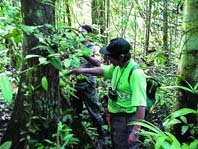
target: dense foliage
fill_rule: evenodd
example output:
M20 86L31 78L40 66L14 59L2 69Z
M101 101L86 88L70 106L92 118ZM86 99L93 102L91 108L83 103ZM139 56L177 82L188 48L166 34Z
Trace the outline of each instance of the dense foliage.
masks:
M1 0L0 7L0 85L1 91L0 98L3 99L13 107L18 90L21 74L30 73L39 66L50 64L60 72L59 76L60 82L61 95L64 107L60 109L61 115L57 124L57 130L50 139L46 138L43 140L33 140L34 136L41 130L39 121L42 121L42 126L47 127L48 123L45 118L36 115L30 118L30 121L26 125L28 133L21 141L27 140L27 147L34 148L59 148L74 147L80 145L89 148L94 146L98 146L98 142L93 142L97 137L96 131L91 122L85 109L80 121L76 121L74 112L70 104L70 100L74 95L74 84L77 80L82 79L82 75L74 77L67 75L68 71L72 68L78 68L80 64L80 57L84 55L88 56L90 54L86 47L82 46L81 41L85 38L77 29L80 23L84 23L83 19L87 17L85 13L82 17L83 10L86 9L84 12L98 9L104 13L103 17L105 21L99 21L94 24L95 34L90 34L86 37L92 42L102 47L107 41L113 37L120 36L124 37L130 41L133 48L131 52L134 59L140 63L146 74L155 77L162 85L158 91L155 103L147 115L146 121L140 122L135 122L146 128L141 131L142 138L141 141L142 147L149 148L170 148L174 149L179 148L196 148L198 144L197 135L198 131L197 126L189 122L185 116L191 114L198 115L197 110L186 108L175 111L176 95L176 89L180 88L194 94L198 94L198 83L194 86L190 85L187 81L188 87L176 85L177 70L177 66L180 54L179 47L182 33L181 28L181 16L183 9L183 2L178 0L173 0L169 1L149 0L141 1L137 0L133 1L123 0L106 0L104 4L97 3L89 7L91 2L88 0L82 0L78 1L72 0L56 0L56 27L49 24L37 26L32 26L24 25L22 21L21 10L21 4L17 1L11 1ZM33 34L39 41L39 45L30 50L36 50L41 49L49 54L47 56L34 54L24 55L22 48L24 34ZM104 89L109 83L98 77L98 91L101 103L105 106L106 91ZM181 131L181 135L189 134L186 142L180 142L172 132L173 125L182 123ZM22 71L22 65L31 58L38 58L39 63L32 67ZM53 35L47 36L38 30L44 26L53 31ZM47 91L49 87L47 78L43 76L40 83L43 89ZM75 131L75 127L81 124L81 131L82 136L78 136ZM86 8L81 8L78 13L75 9L81 4L85 4ZM27 86L27 93L32 94L33 90L33 86ZM51 5L50 0L44 0L40 3ZM10 147L11 142L5 142L2 146ZM86 23L91 24L90 19L86 19ZM83 137L87 137L84 142L80 142ZM68 56L63 60L61 60L64 54ZM150 37L145 35L147 29ZM99 19L100 15L94 18ZM105 127L108 131L107 123ZM100 112L103 112L103 107ZM80 123L75 125L73 123Z

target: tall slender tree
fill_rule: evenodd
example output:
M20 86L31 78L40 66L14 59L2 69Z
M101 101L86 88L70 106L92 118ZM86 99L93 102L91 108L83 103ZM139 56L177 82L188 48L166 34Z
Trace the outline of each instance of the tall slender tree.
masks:
M106 29L106 18L105 16L106 0L93 0L91 3L91 10L92 20L92 24L98 25L99 29L99 33L102 34L103 34ZM104 40L105 42L105 39Z
M42 141L43 140L51 137L56 130L56 125L58 120L60 116L60 106L59 83L59 73L57 69L52 65L50 63L46 65L39 65L39 58L35 57L27 60L24 59L23 66L23 73L22 73L18 91L15 102L14 109L11 119L8 125L7 131L2 140L4 142L10 139L14 148L26 148L27 142L29 139ZM27 29L29 25L30 26L38 26L38 32L47 38L52 34L52 30L43 25L48 24L55 26L55 9L54 11L55 0L50 1L50 3L46 4L41 1L29 0L21 0L22 12L23 21ZM24 57L30 54L39 55L42 57L48 57L49 53L53 53L56 52L55 49L50 49L51 51L45 49L39 48L33 49L41 43L37 36L31 32L32 33L24 33L23 48L23 55ZM45 89L41 86L42 79L45 84Z
M163 13L163 44L164 52L165 50L167 54L169 52L168 49L168 1L167 0L163 0L163 8L164 6Z
M184 86L188 88L191 86L191 87L195 89L191 92L181 89L178 90L177 99L178 103L177 107L178 109L185 108L191 108L197 110L198 104L198 94L197 90L198 86L198 37L198 1L190 0L185 0L185 6L183 20L184 33L183 40L181 47L182 50L178 69L178 73L177 84L181 86ZM188 138L189 134L187 132L186 135L181 136L181 127L176 127L175 131L180 141L186 141ZM198 126L198 121L197 116L193 115L187 115L187 120L189 124L194 124L194 126Z
M147 8L146 19L145 23L146 21L146 26L145 41L145 48L144 46L145 52L148 52L149 46L150 34L151 20L151 14L152 4L152 0L147 0L147 5L148 3Z

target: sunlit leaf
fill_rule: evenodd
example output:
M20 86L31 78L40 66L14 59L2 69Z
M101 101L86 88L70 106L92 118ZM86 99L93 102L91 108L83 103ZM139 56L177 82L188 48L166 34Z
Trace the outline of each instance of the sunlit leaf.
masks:
M32 54L28 55L24 58L27 59L38 57L41 57L38 55L37 55Z
M71 65L72 60L70 59L65 59L64 62L64 66L67 68L69 68Z
M21 29L26 33L29 34L34 32L35 30L36 28L37 30L37 26L31 26L23 25L24 24L20 25Z
M194 109L187 108L184 108L180 109L172 113L171 116L173 118L179 117L185 115L192 113L193 114L198 114L198 111L192 110Z
M0 149L10 149L12 144L12 142L10 141L8 141L6 142L1 145L0 144Z
M183 122L186 124L187 124L187 118L184 116L180 116L180 118L182 121Z
M159 136L156 141L155 145L155 149L160 149L161 145L162 147L164 142L165 142L166 136Z
M186 132L189 128L189 126L187 125L183 125L181 129L181 133L182 135L186 133Z
M192 93L194 93L194 91L190 88L183 86L166 86L164 87L160 87L163 89L173 89L177 88L182 89L186 91L188 91Z
M166 120L163 124L163 126L167 126L165 127L171 126L176 124L181 123L181 121L177 119L170 119Z
M48 88L48 82L46 77L43 77L42 80L42 86L47 92Z
M189 146L189 149L197 149L198 145L198 139L197 139L192 142L191 143Z
M175 136L168 132L165 133L169 136L169 137L171 140L172 144L171 145L171 149L180 149L181 147L180 143Z
M48 62L46 58L44 57L40 57L39 60L39 64L47 64Z
M2 93L3 96L8 103L11 103L12 101L13 95L12 90L11 83L9 79L6 75L2 74L0 76L0 86Z

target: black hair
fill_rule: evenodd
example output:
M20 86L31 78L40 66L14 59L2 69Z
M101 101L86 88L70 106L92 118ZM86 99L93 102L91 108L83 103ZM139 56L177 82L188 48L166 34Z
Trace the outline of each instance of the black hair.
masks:
M92 33L93 31L92 27L89 25L83 25L79 26L81 27L87 31L88 33Z
M129 52L125 54L124 55L123 53L124 57L122 61L123 62L127 62L131 57L131 53ZM112 54L110 55L109 56L115 59L119 59L121 54L117 55Z

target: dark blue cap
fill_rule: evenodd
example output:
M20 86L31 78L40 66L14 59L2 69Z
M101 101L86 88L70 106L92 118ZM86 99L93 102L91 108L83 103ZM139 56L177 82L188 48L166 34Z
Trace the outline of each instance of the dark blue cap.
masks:
M109 46L100 49L100 53L106 55L115 55L126 54L130 51L131 47L129 43L129 42L122 38L114 38L116 39L112 39L108 45Z

